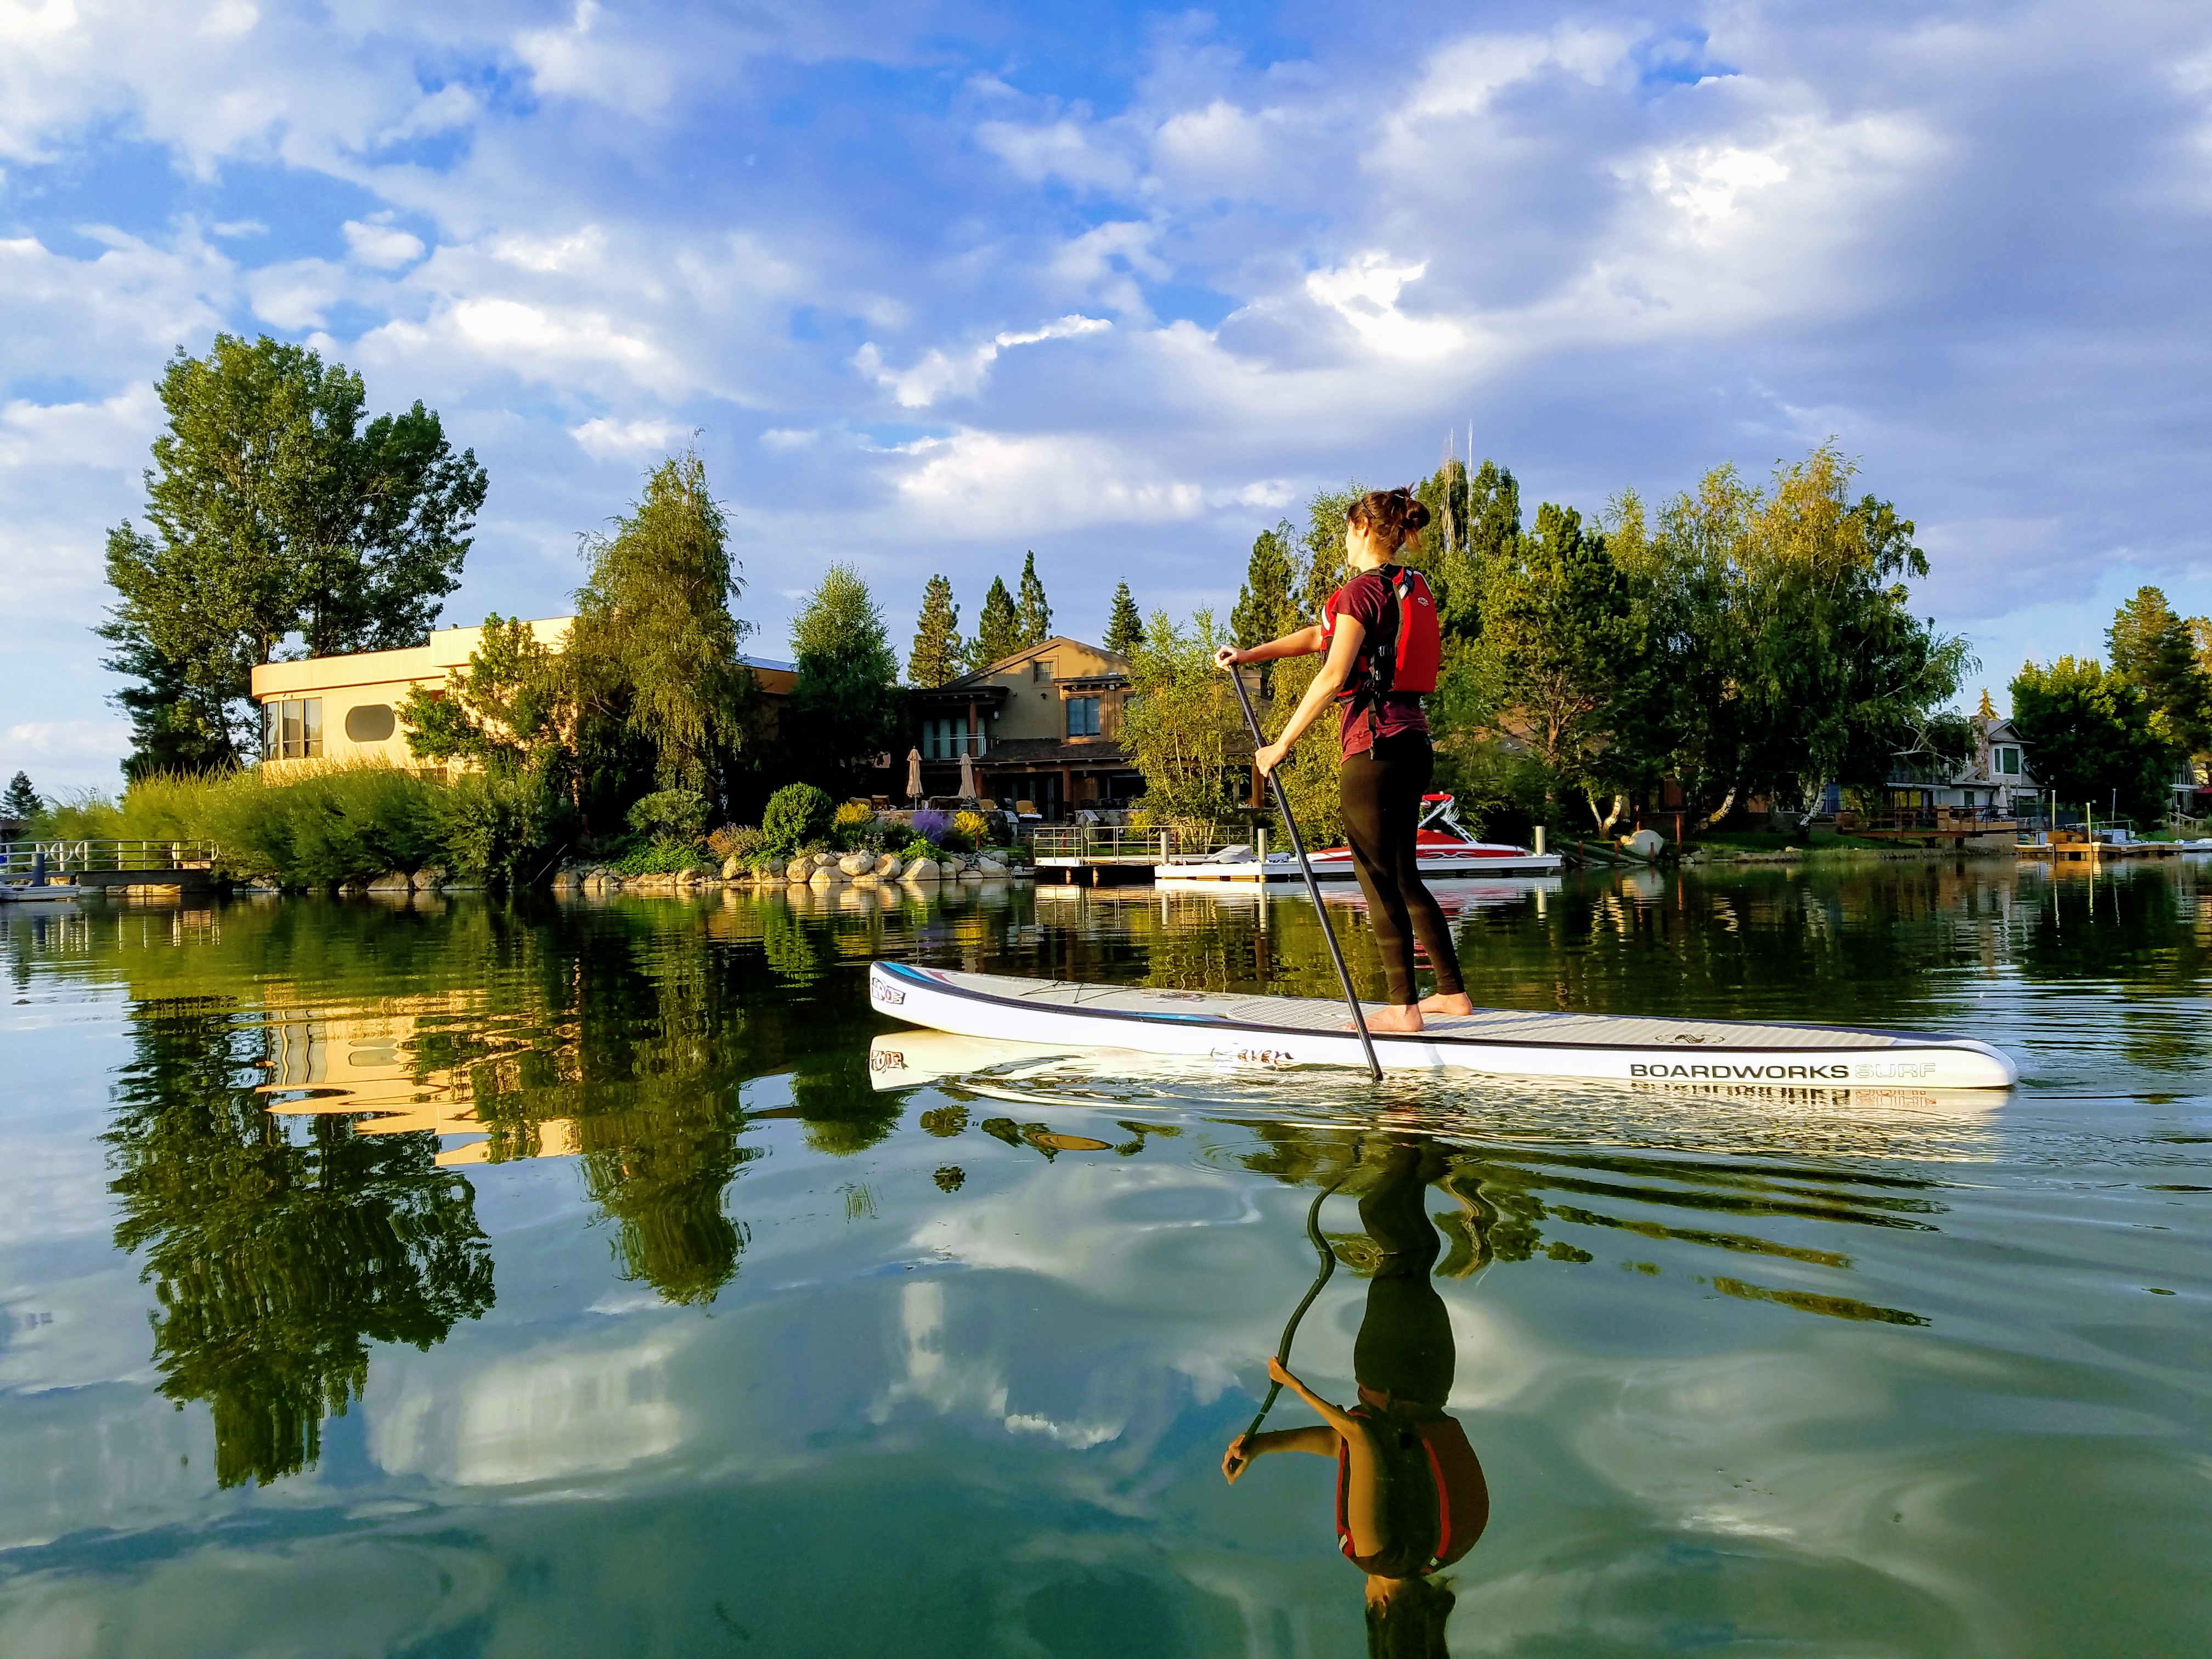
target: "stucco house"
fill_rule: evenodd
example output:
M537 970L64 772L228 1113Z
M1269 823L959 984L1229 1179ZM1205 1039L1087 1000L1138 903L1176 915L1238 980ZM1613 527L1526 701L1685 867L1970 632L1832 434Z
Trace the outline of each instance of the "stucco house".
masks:
M423 646L387 651L330 655L258 665L252 672L252 696L262 710L262 760L274 775L304 763L384 762L397 767L416 768L397 711L415 686L442 693L450 671L465 669L472 653L481 648L483 629L469 626L433 630ZM747 658L772 714L796 684L796 671L788 664ZM553 651L562 648L574 618L560 617L528 621L534 639Z
M944 798L957 794L962 755L972 757L978 793L1008 809L1027 800L1046 821L1059 821L1084 808L1123 808L1143 792L1143 781L1118 743L1121 716L1128 694L1129 660L1121 654L1065 636L1053 636L937 688L915 689L908 693L913 748L920 750L925 795ZM904 786L903 753L893 767L897 787Z

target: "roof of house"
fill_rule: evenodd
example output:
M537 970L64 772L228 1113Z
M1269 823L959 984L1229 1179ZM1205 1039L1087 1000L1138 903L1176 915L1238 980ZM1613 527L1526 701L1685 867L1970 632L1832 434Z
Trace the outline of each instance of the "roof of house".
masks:
M1066 647L1091 653L1109 663L1120 665L1120 672L1126 674L1130 665L1127 657L1100 646L1062 635L1055 635L1037 642L949 682L945 689L966 686L1024 663L1054 648ZM1094 677L1071 676L1067 678L1097 678Z

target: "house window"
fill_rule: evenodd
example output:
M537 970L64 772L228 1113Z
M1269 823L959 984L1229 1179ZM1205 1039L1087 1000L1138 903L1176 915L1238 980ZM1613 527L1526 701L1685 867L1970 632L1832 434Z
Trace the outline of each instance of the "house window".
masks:
M319 758L322 755L322 701L319 698L281 700L264 704L263 757L266 759Z
M2019 776L2021 772L2021 750L2016 746L2000 746L1996 749L1994 757L1996 773L2005 776Z
M1051 683L1054 678L1054 665L1050 659L1041 659L1033 660L1032 673L1033 683L1042 684Z
M1101 699L1096 696L1066 698L1066 735L1072 737L1099 735Z
M374 744L390 740L396 729L396 714L390 704L363 704L348 709L343 720L344 733L349 741L361 744Z
M984 748L981 733L970 734L965 717L925 720L922 723L922 754L925 760L956 760L963 754L981 754Z

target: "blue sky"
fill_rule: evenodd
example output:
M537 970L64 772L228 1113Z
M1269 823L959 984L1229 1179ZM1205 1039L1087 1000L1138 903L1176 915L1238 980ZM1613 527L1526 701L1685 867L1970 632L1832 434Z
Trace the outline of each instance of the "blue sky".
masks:
M1175 612L1232 601L1252 535L1324 485L1413 477L1455 443L1513 466L1528 495L1595 510L1625 485L1661 499L1723 460L1757 473L1834 434L1931 553L1925 611L1973 638L1996 696L2023 656L2097 650L2113 605L2142 581L2207 613L2208 258L2212 225L2212 13L2173 4L1493 6L1246 5L1185 13L1097 4L703 5L485 0L467 6L0 1L0 647L8 665L0 776L23 766L44 788L112 783L125 735L98 664L103 532L137 511L163 360L226 329L306 340L364 373L376 408L426 400L489 467L492 490L451 620L560 612L580 575L575 538L622 508L653 459L694 433L731 516L758 653L781 654L791 611L830 559L863 568L904 648L923 581L943 570L971 621L988 581L1035 548L1062 628L1096 636L1115 582Z

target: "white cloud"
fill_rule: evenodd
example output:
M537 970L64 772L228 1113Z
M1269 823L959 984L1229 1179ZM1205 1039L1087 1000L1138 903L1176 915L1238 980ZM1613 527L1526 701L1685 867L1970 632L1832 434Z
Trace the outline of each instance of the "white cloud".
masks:
M556 382L597 369L612 369L623 380L665 391L693 383L694 374L643 333L637 324L621 321L604 310L558 308L510 298L487 296L459 300L447 306L426 323L390 322L364 336L360 346L363 356L381 362L422 361L456 349L533 382Z
M1055 179L1073 185L1111 190L1125 189L1135 182L1138 172L1129 158L1102 141L1103 136L1086 124L1066 118L1036 126L996 120L981 122L974 131L976 143L1005 162L1019 178L1035 182Z
M1418 358L1449 351L1463 343L1463 331L1447 319L1408 316L1398 304L1402 289L1425 276L1428 263L1394 264L1386 253L1371 251L1343 265L1311 273L1304 281L1306 294L1340 317L1372 349L1390 357Z
M1059 528L1092 523L1161 523L1194 517L1206 509L1205 491L1198 483L1156 476L1132 476L1131 459L1102 441L1064 435L1018 435L968 430L946 438L920 441L900 452L917 463L896 476L896 489L906 504L930 526L977 533L1049 526Z
M161 409L151 382L131 385L114 396L99 402L47 404L17 399L0 407L0 468L117 467L135 462L161 423Z
M389 216L380 216L373 222L346 221L341 227L353 257L360 263L381 270L394 270L421 258L426 248L422 240L383 221Z
M547 237L511 234L494 238L489 248L495 257L527 270L542 273L556 273L572 270L596 260L606 247L606 235L598 225L587 224L564 236Z
M514 52L531 69L534 89L542 96L564 95L600 103L630 116L647 115L661 108L672 97L675 78L672 65L660 51L600 26L605 15L597 0L578 0L568 27L524 31L514 39Z
M690 429L679 422L647 419L621 422L601 416L569 429L577 444L596 459L604 459L648 454L664 454L673 451L688 436Z
M945 394L972 395L981 388L990 366L1005 349L1054 339L1072 338L1107 331L1113 325L1107 319L1070 314L1033 331L1000 332L992 339L955 356L933 349L917 364L902 372L887 368L873 342L864 343L854 359L855 366L890 392L902 408L927 408Z
M88 763L106 763L105 771L129 750L131 727L127 720L76 719L17 723L8 727L4 748L0 748L0 767L9 774L43 761L66 760L80 769Z
M299 330L319 325L329 306L343 293L345 280L343 269L323 260L309 258L260 268L247 274L244 282L256 316L282 330Z

